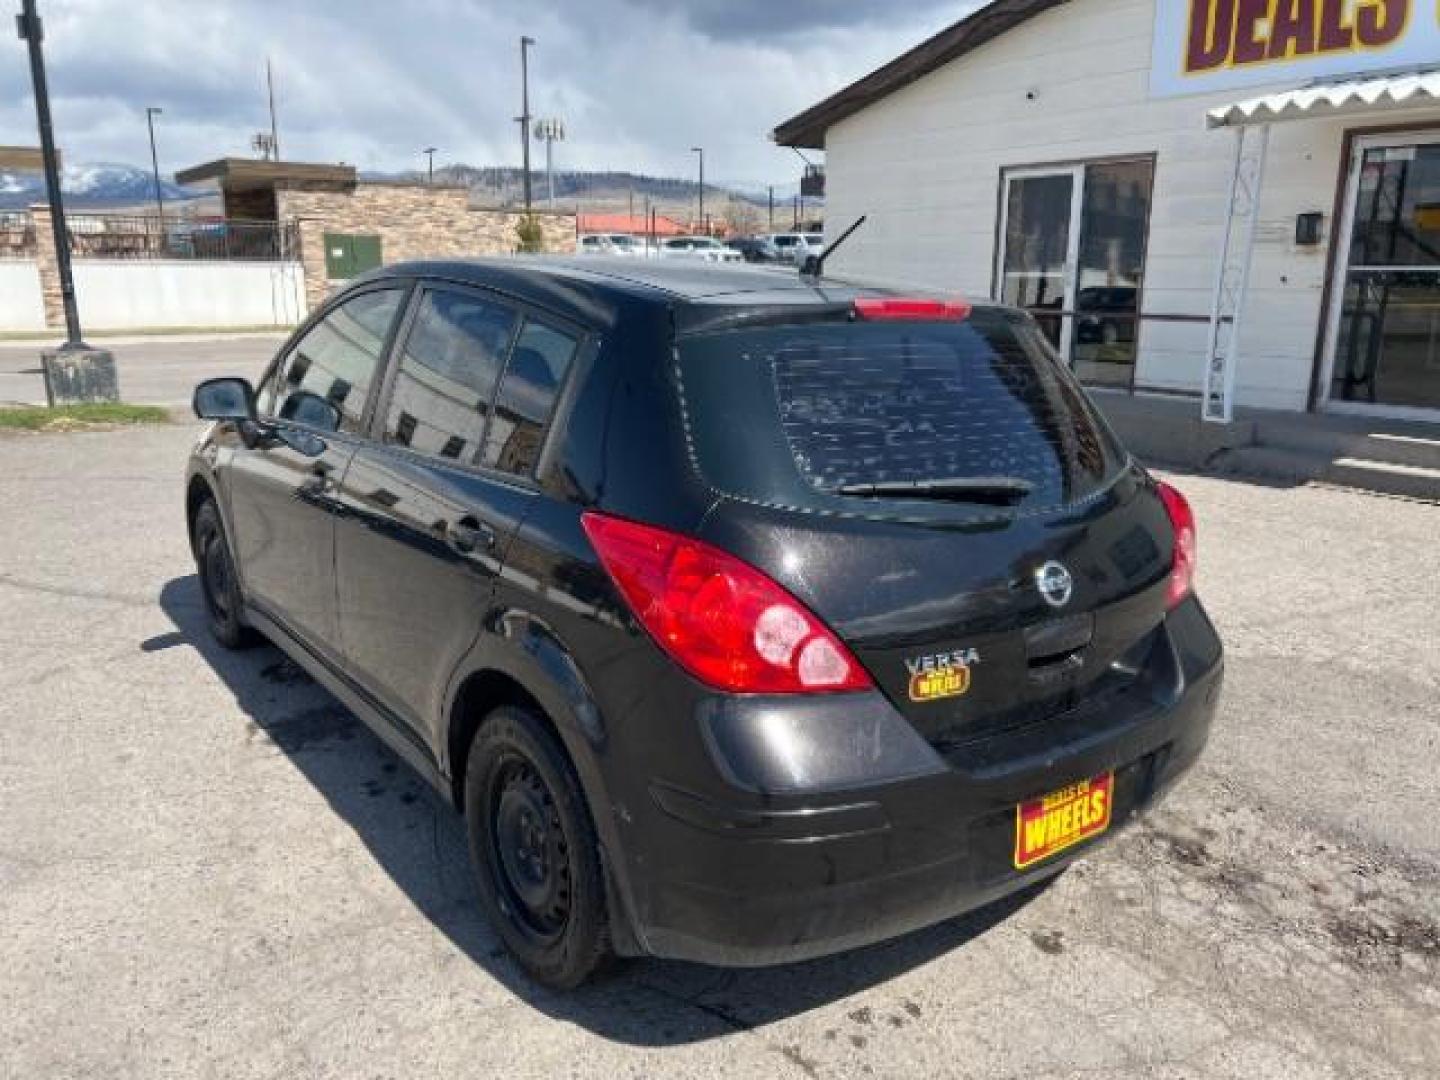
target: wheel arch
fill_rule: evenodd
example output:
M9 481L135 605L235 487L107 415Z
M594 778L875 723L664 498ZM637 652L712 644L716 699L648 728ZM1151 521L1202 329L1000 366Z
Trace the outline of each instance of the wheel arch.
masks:
M193 555L194 551L194 533L196 518L201 507L207 499L216 501L218 509L218 497L214 487L204 475L197 472L192 474L187 481L185 501L186 529L187 536Z
M507 704L527 708L552 732L572 767L601 845L611 919L612 942L623 956L648 952L636 930L632 891L621 851L616 821L601 764L606 738L597 704L572 657L542 619L512 609L491 619L492 630L484 633L453 682L439 748L443 753L442 769L453 804L462 814L470 748L487 715Z
M537 698L515 676L496 668L485 668L471 672L458 686L450 708L446 738L446 762L448 766L450 794L454 806L463 810L466 775L469 753L476 733L489 715L502 706L517 706L532 712L551 732L569 756L569 750L553 719Z

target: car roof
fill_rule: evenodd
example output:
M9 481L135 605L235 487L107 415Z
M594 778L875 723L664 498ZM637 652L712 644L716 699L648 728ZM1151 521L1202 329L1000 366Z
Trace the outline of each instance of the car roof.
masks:
M522 256L436 260L395 264L357 278L355 285L393 278L429 277L494 289L581 323L614 323L622 305L649 304L674 309L678 328L690 331L753 314L756 308L820 310L850 308L859 297L897 295L894 289L828 279L818 283L803 280L793 268L775 268L741 263L727 264L685 260L642 260L603 256Z

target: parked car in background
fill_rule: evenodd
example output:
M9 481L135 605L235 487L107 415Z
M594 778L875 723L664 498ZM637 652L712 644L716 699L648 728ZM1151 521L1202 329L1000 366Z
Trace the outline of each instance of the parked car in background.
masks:
M823 235L819 233L807 233L803 235L806 248L805 255L821 255L824 253L826 246Z
M1134 286L1093 286L1080 289L1076 298L1076 330L1078 343L1111 345L1121 343L1133 343L1136 337L1139 290Z
M775 233L766 238L776 249L782 262L789 264L800 265L803 261L804 257L811 253L808 249L804 234L798 233Z
M1022 311L836 284L823 289L759 268L570 259L431 261L373 271L325 302L270 363L257 389L241 378L211 380L195 390L195 412L210 421L190 456L183 502L207 620L218 643L236 648L261 631L349 707L464 815L481 904L501 940L539 982L573 988L614 952L746 967L802 960L907 933L1045 882L1147 808L1199 758L1223 683L1222 645L1195 592L1195 520L1183 496L1133 460Z
M738 263L744 261L744 255L711 237L699 236L671 238L663 241L660 247L660 256L667 258L686 258L719 263Z
M577 243L577 250L580 254L595 255L606 255L626 257L644 257L649 253L644 240L629 234L613 233L605 234L585 234L580 236Z
M783 261L778 249L768 238L758 236L736 238L726 241L727 246L739 252L747 263L771 264Z

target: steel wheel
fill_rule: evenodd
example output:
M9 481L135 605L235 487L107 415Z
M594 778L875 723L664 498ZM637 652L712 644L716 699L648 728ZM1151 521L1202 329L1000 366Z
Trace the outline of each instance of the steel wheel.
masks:
M554 797L530 762L516 757L505 761L493 789L491 841L499 870L498 881L512 914L538 941L553 942L563 933L569 917L572 895L568 844L556 809Z

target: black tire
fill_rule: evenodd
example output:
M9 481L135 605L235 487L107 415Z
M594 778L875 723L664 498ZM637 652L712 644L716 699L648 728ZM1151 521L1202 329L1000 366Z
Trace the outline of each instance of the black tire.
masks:
M195 514L193 546L210 632L222 647L233 650L251 647L260 641L259 635L244 622L243 604L229 544L218 509L213 499L207 499Z
M466 764L465 809L471 854L483 907L503 942L535 981L554 990L571 990L591 978L610 956L603 872L593 823L571 763L555 737L537 717L525 709L506 706L492 712L477 730Z

